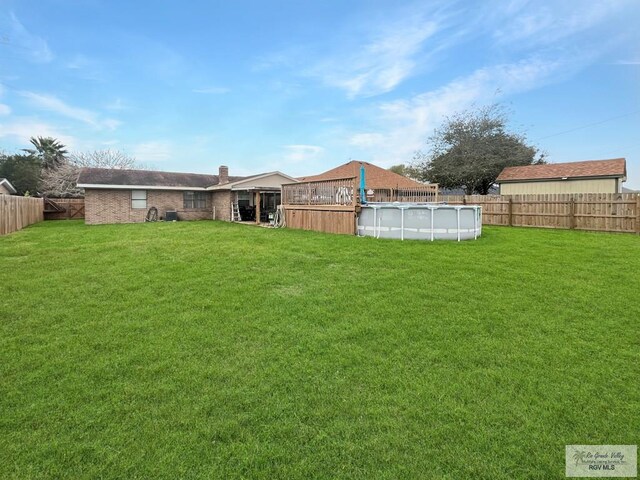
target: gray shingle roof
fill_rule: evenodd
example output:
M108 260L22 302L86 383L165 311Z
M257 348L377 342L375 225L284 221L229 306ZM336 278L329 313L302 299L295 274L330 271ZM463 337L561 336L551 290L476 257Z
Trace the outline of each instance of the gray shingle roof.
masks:
M81 185L89 184L94 185L114 185L168 187L203 188L219 184L219 179L218 175L197 174L190 173L168 172L144 170L108 169L96 168L83 168L80 172L77 183ZM245 177L241 177L229 176L229 182L240 180Z
M616 159L583 161L564 163L535 165L508 167L504 168L496 180L497 182L550 179L565 178L596 177L606 176L617 177L626 177L626 160L623 158Z

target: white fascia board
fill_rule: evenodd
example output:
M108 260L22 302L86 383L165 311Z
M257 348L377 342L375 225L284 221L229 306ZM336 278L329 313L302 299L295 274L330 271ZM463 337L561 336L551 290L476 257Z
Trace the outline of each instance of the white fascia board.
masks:
M206 188L209 190L244 190L241 186L246 183L252 183L258 180L274 175L279 175L285 178L290 180L295 183L297 183L300 181L283 173L279 171L274 171L252 176L233 182L211 186Z
M2 179L4 180L0 181L0 185L5 184L8 190L9 189L13 194L17 193L17 191L13 186L7 179Z
M120 185L98 184L77 184L77 187L81 188L90 189L115 189L138 190L168 190L191 191L206 191L207 189L203 187L194 187L172 186L156 186L134 185Z

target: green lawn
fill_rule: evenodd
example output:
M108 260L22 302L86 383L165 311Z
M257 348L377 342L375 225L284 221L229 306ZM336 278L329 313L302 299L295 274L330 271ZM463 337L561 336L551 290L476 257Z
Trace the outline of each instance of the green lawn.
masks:
M407 478L564 478L565 444L637 444L640 439L640 240L639 236L531 229L485 228L481 240L464 242L399 242L285 230L272 230L215 222L166 223L91 227L74 221L44 222L0 239L0 478Z

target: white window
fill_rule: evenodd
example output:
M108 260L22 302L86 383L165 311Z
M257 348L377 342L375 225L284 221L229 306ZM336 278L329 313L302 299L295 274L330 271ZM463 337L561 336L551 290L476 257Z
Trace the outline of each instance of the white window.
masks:
M147 209L147 190L131 190L131 209Z
M183 207L186 209L206 209L206 202L207 192L197 192L187 191L183 193Z

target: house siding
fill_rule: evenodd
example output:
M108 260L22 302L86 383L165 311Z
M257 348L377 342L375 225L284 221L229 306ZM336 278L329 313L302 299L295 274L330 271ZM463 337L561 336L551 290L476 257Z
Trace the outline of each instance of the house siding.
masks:
M6 188L4 184L0 184L0 195L11 195L12 191L11 193L8 188Z
M500 183L500 195L506 195L529 194L554 194L577 193L618 193L619 181L613 177L606 179L582 179L568 180L546 181L524 181L504 183Z
M177 210L179 220L199 220L212 218L212 195L207 195L206 209L183 209L183 191L147 190L147 208L141 209L131 209L131 190L101 189L85 189L85 223L91 224L136 223L143 222L149 208L154 207L158 208L158 215L161 219L165 218L167 210Z

